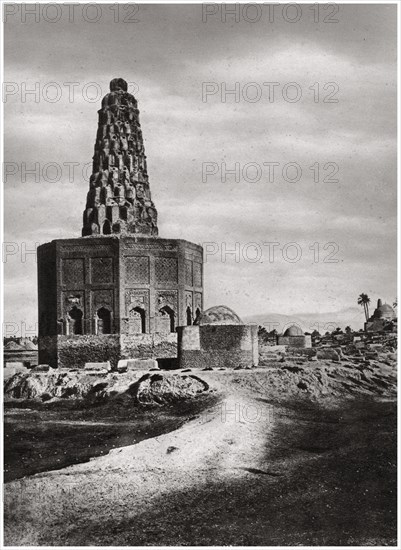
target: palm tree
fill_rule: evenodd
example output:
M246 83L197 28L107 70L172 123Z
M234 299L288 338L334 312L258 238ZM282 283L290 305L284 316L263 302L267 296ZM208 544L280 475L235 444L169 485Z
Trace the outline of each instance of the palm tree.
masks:
M367 322L369 318L369 307L370 299L367 294L363 293L362 292L358 298L358 305L360 305L364 307L364 308L366 320Z

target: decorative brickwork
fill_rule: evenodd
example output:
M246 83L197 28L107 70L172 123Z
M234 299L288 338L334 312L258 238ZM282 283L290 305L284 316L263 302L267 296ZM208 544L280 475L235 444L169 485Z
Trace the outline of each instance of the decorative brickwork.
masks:
M67 284L71 287L75 287L83 285L84 281L84 258L75 258L73 259L63 259L62 264L62 283Z
M193 286L193 264L192 260L186 259L185 260L185 284L189 286Z
M157 221L157 211L151 199L148 179L146 157L144 148L137 101L134 96L127 92L127 81L117 78L110 82L110 92L102 99L102 106L98 113L99 117L98 128L93 159L93 168L86 206L83 216L83 226L82 235L138 234L152 236L158 236Z
M156 257L155 262L155 273L156 281L161 282L170 282L174 283L178 282L178 266L176 258L162 257Z
M91 258L91 282L96 284L97 283L109 283L113 282L113 262L112 258Z
M194 261L196 262L193 262L193 285L197 287L202 287L202 264L198 262Z
M146 256L135 256L133 257L126 257L125 261L126 269L126 283L149 283L149 258Z

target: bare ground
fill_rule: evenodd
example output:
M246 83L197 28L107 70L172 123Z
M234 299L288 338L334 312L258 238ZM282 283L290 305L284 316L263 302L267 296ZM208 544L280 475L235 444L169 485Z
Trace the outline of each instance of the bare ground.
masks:
M265 371L203 372L198 374L209 383L219 399L176 430L118 449L88 462L8 482L5 487L5 544L10 545L291 545L396 545L396 429L395 376L385 369L382 382L388 386L372 385L351 372L356 381L347 381L338 370L320 369L313 386L310 372L284 372Z

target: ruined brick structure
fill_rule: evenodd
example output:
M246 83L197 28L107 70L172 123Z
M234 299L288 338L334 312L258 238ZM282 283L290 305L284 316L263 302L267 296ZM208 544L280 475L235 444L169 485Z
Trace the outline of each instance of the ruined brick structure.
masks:
M228 307L220 305L208 309L199 316L194 326L182 326L178 328L178 364L180 368L204 368L208 367L217 368L228 368L257 366L259 361L258 342L258 325L244 324L237 314Z
M56 240L38 247L39 349L39 361L55 367L80 367L91 361L110 361L115 366L119 358L148 357L164 358L177 356L177 325L191 325L203 309L203 247L184 240L163 239L158 237L156 209L151 199L143 141L136 98L127 92L127 83L121 79L114 79L110 84L110 93L102 100L93 161L93 170L83 218L82 238Z

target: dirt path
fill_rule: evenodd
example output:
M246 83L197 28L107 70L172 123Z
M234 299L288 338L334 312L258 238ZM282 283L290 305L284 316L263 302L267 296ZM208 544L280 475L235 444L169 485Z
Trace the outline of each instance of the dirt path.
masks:
M274 406L259 394L243 385L225 385L226 377L214 377L215 388L223 393L222 400L177 430L112 452L89 462L7 483L5 491L5 508L8 513L5 529L5 543L12 545L165 545L394 544L396 519L396 415L394 403L370 401L351 402L331 407L305 401L290 400Z
M85 516L85 521L103 518L107 521L112 515L121 520L126 510L130 510L130 514L142 512L152 504L152 500L173 491L191 490L202 485L210 479L219 480L249 476L249 470L261 470L266 467L263 459L265 438L272 427L271 407L241 395L232 395L176 431L110 452L107 456L97 458L89 462L8 483L6 491L6 510L17 512L13 525L9 525L7 539L15 545L25 544L66 543L65 535L55 526L80 524ZM41 499L32 499L40 493Z

